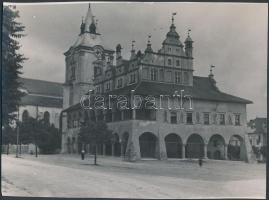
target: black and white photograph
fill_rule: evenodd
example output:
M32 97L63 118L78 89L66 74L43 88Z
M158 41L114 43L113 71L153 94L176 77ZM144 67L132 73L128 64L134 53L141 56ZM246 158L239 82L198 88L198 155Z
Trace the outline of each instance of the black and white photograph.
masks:
M26 3L4 2L2 9L2 53L1 78L2 82L1 121L1 193L5 197L108 198L156 199L207 198L266 198L267 118L267 71L268 3L182 2L105 2L84 1L82 2L44 2Z

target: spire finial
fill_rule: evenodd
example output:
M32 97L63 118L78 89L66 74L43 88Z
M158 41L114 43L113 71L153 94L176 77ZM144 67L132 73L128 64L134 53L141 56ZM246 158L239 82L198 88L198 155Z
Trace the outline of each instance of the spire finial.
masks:
M191 29L188 29L188 38L190 35Z
M134 46L135 40L132 40L132 52L134 50Z
M215 66L211 65L210 68L210 76L213 76L213 68L215 68Z
M148 37L148 44L151 44L150 38L151 40L151 34L149 34Z
M174 24L174 16L178 13L175 12L173 13L172 14L172 24Z

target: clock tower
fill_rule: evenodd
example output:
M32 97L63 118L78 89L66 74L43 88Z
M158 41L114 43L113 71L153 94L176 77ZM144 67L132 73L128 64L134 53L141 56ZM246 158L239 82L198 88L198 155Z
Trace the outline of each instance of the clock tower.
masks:
M111 58L114 52L113 50L104 47L101 36L97 29L97 20L95 20L91 10L90 3L88 9L85 19L81 21L80 32L76 41L69 49L68 51L64 53L65 57L65 62L66 70L65 74L64 93L64 98L63 107L67 108L71 106L80 102L81 97L91 89L93 89L94 67L93 62L97 60L104 60L108 58Z

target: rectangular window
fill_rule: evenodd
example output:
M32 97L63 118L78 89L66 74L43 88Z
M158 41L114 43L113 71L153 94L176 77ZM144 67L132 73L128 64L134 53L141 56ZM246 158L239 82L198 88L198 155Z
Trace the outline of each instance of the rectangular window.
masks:
M172 72L171 71L167 71L166 74L166 80L164 81L171 82L172 82Z
M119 80L118 78L117 88L121 88L122 86L122 78L120 78Z
M181 83L181 72L175 72L175 82L177 83Z
M97 86L97 90L96 88L97 93L100 93L100 86Z
M257 145L260 144L261 140L261 135L258 135L257 144Z
M187 124L193 124L193 122L192 113L187 113L187 121L186 119Z
M170 115L171 122L172 124L176 124L177 122L177 113L175 112L171 112L171 117Z
M152 81L156 81L157 79L157 69L151 69L151 79Z
M149 70L149 69L144 67L143 66L142 75L143 79L150 79L148 78Z
M135 83L135 74L133 73L131 74L130 75L130 84L133 83Z
M164 70L162 69L160 69L159 72L160 81L164 81Z
M110 90L110 83L109 81L106 85L106 90Z
M209 113L204 113L204 123L205 125L209 125Z
M219 115L220 117L220 125L225 125L225 114L221 114Z
M188 84L189 80L189 77L187 72L184 72L184 83Z
M240 116L241 115L237 114L235 116L235 124L236 126L240 126Z
M72 67L71 70L71 80L75 80L75 67Z
M171 59L168 59L168 65L172 65L172 63Z
M176 66L180 66L180 64L179 60L176 60Z

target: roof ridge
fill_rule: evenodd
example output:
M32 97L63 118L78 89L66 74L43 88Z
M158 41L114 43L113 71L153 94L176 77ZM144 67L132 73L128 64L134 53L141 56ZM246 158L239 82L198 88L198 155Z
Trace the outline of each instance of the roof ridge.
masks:
M31 78L23 77L19 77L19 79L30 80L38 81L43 82L52 83L59 84L63 84L63 82L59 82L44 80Z

